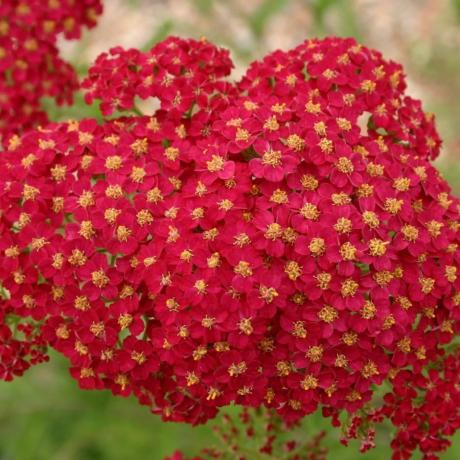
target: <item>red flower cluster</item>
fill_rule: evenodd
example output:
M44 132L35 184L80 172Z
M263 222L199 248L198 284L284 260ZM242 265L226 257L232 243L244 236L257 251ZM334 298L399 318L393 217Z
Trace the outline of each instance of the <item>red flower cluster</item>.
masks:
M201 42L184 40L178 41L167 40L159 44L149 52L145 53L135 49L125 50L120 47L111 49L109 53L103 53L97 59L94 66L90 68L88 77L82 82L82 87L86 89L86 100L89 105L96 99L101 99L101 111L104 116L110 115L115 111L131 110L135 104L135 97L144 99L155 97L161 102L161 108L168 111L168 117L179 120L196 105L197 110L219 110L224 95L235 94L235 86L222 79L230 74L233 64L226 49L219 49L202 39ZM210 95L216 95L210 102Z
M8 381L12 380L14 376L20 376L32 365L41 363L48 360L46 353L46 344L40 336L40 330L32 324L25 322L21 323L18 318L10 315L5 320L5 311L0 311L0 380Z
M153 116L128 116L98 124L92 120L56 124L12 140L1 159L0 226L1 235L0 280L7 293L1 304L4 312L41 322L41 337L71 361L71 372L83 388L110 388L114 394L133 395L169 420L199 423L215 416L219 407L235 402L244 406L267 406L291 423L322 406L326 416L344 410L355 412L371 399L375 386L406 371L420 372L436 360L459 330L459 204L430 162L439 152L440 143L432 116L424 113L420 104L404 94L405 85L401 67L350 39L309 40L290 52L278 51L253 64L241 81L233 85L225 80L232 66L227 53L206 42L169 38L146 53L116 49L98 59L84 85L89 89L88 100L101 99L104 114L120 109L135 111L135 98L157 97L161 105Z
M415 373L408 370L400 372L393 382L393 392L386 395L385 400L386 404L380 412L386 417L390 418L392 422L398 429L391 446L395 450L394 460L409 458L414 450L418 449L423 452L425 460L432 460L438 458L437 453L446 450L450 445L449 437L453 435L460 427L459 407L460 403L460 358L457 353L456 357L451 355L435 364L428 372Z
M77 78L71 65L61 59L56 44L57 35L62 33L67 39L78 38L82 26L94 27L97 15L102 11L100 0L8 0L0 3L0 139L8 137L10 134L21 133L25 130L46 122L47 117L41 106L41 97L48 96L54 98L58 104L71 103L72 93L77 87Z
M391 378L392 392L387 393L384 397L383 403L368 407L352 415L345 427L342 443L348 445L348 439L361 439L361 451L365 451L375 446L374 437L377 424L388 418L397 429L391 444L394 460L410 459L414 451L419 450L423 455L423 460L434 460L439 458L437 454L446 450L451 444L449 439L460 427L460 413L459 409L460 397L460 357L455 345L455 353L446 354L442 353L425 368L407 368L399 372ZM338 414L334 414L334 418L337 422Z

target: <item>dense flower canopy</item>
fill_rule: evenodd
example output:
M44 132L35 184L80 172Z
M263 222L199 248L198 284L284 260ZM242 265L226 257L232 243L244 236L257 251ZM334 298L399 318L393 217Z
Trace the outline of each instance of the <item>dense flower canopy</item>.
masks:
M77 87L77 78L73 67L61 58L56 44L57 36L62 33L66 39L79 38L82 26L92 27L102 10L100 0L9 0L0 2L0 139L46 122L47 116L40 104L43 96L53 97L59 104L72 102L72 93Z
M459 203L430 161L439 154L440 142L432 115L424 113L419 102L406 95L402 67L350 39L309 40L289 52L277 51L251 66L239 83L226 80L233 66L227 52L207 42L169 38L146 53L116 48L98 58L84 83L89 103L99 98L103 115L126 111L121 118L107 118L102 125L91 119L49 125L11 140L0 158L0 233L1 319L0 372L4 379L23 372L32 353L31 363L43 360L47 343L70 359L72 375L84 389L110 388L116 395L133 395L167 420L201 423L215 416L219 408L234 402L245 406L274 408L286 422L294 422L320 407L335 420L342 410L375 420L385 415L404 431L395 443L404 455L418 446L430 453L441 449L459 423L456 356L445 359L446 349L459 330ZM395 387L380 410L362 415L375 390L385 380ZM153 115L138 115L136 99L156 98L159 108ZM28 338L20 342L12 336L12 322L27 330ZM409 429L399 421L401 404L414 419ZM414 401L425 390L430 395L424 407ZM437 422L426 428L429 415Z

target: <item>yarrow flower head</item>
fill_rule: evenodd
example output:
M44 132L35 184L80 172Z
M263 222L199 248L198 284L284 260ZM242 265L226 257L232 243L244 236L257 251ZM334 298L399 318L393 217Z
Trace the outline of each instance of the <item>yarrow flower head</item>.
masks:
M57 36L62 33L66 39L79 38L83 26L91 27L95 25L97 17L103 10L100 0L81 0L77 1L61 0L7 0L0 3L0 140L6 143L14 135L47 122L47 116L41 105L41 99L46 96L55 99L58 104L68 103L72 102L72 92L78 87L77 78L72 66L61 58L56 44ZM10 142L18 142L14 136Z
M201 423L215 416L219 408L232 403L273 409L289 424L320 408L338 424L338 413L366 411L376 387L385 381L393 382L395 397L387 400L389 415L411 377L425 390L437 392L417 379L428 367L442 359L459 328L459 203L431 163L441 147L432 116L423 112L420 103L406 95L402 67L350 39L309 40L289 52L278 51L251 65L239 83L226 81L232 65L227 52L207 42L170 38L145 53L117 48L99 57L85 82L88 103L99 98L104 115L123 109L126 115L98 124L91 119L53 124L17 139L1 157L0 202L2 312L5 317L29 318L39 329L39 339L68 357L72 376L85 388L107 388L122 396L132 394L166 420ZM160 107L152 116L134 114L136 98L158 98ZM445 445L408 440L408 450L419 444L434 452ZM458 416L453 409L449 427L439 427L443 435L458 426ZM454 373L446 371L441 378L450 379Z

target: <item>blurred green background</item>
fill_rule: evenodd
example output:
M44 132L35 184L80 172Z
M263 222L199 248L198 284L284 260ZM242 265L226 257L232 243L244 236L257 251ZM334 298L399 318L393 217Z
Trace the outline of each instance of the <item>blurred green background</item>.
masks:
M249 62L276 48L288 49L309 37L331 35L354 36L364 44L381 50L385 56L403 63L408 77L410 95L423 99L425 108L436 114L441 135L445 142L443 152L437 163L457 195L460 190L460 128L460 0L158 0L106 0L104 13L97 28L85 33L81 41L73 43L62 42L61 47L64 55L84 74L90 63L101 52L115 45L146 48L170 34L195 37L205 36L210 40L231 49L236 67L234 77L241 75ZM82 392L69 376L65 361L54 353L51 362L37 367L12 383L0 383L0 460L125 460L138 459L159 460L179 448L190 454L215 442L209 425L193 429L185 425L165 424L131 399L114 398L109 392ZM329 433L327 442L332 460L386 460L392 457L388 446L391 432L384 426L378 434L378 448L364 455L359 454L357 444L346 449L338 443L338 433ZM95 115L95 107L84 107L81 96L77 96L75 106L69 109L49 107L55 119ZM328 424L319 417L314 415L305 422L303 429L306 434L313 434ZM457 436L453 447L441 457L445 460L458 460L460 456L460 436Z

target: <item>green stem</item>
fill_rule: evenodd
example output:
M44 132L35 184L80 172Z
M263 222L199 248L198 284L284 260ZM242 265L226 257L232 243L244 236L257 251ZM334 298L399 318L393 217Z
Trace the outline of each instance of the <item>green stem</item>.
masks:
M146 115L135 105L134 104L131 110L135 115L143 117L144 116Z

